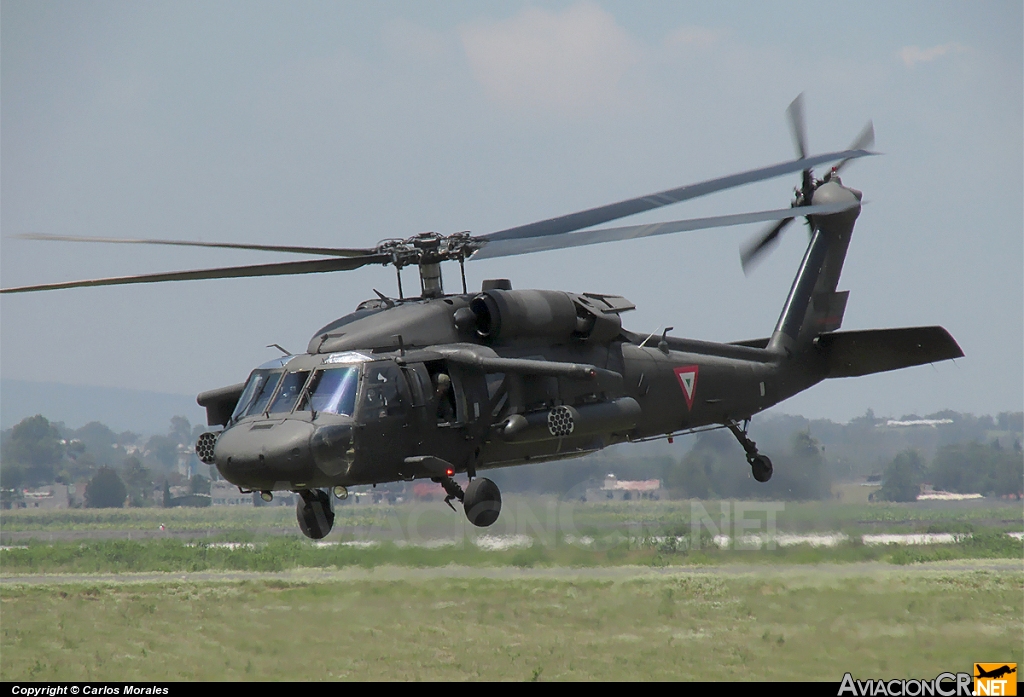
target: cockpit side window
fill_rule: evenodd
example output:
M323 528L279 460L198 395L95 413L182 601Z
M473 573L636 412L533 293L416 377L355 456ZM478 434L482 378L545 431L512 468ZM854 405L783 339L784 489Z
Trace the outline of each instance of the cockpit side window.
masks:
M296 371L287 373L281 381L281 386L268 411L270 413L277 413L290 412L294 406L304 385L309 376L309 371Z
M404 413L407 407L403 397L407 392L400 370L394 363L388 362L367 364L364 375L363 412L369 418L375 419Z
M298 410L303 411L310 411L310 405L315 413L327 413L351 416L354 410L358 385L358 369L354 367L321 369L315 372L307 390L307 395L299 405Z
M267 370L256 370L252 374L237 404L231 420L236 420L245 416L261 413L266 407L282 375L281 371L274 372Z

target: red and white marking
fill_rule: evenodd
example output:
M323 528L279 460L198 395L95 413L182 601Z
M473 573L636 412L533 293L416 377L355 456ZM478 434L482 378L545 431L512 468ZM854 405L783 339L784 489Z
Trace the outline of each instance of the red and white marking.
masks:
M681 366L674 369L674 373L679 381L682 390L689 410L692 410L699 369L698 365L692 365L688 366Z

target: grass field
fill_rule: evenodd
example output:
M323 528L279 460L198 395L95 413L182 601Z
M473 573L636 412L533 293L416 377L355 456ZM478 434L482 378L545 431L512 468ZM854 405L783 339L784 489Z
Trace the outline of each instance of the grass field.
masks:
M388 567L319 579L298 573L289 578L4 586L0 595L0 680L464 680L468 679L523 680L839 680L847 670L857 677L933 677L943 671L968 671L974 661L1022 662L1022 618L1024 614L1024 574L1016 563L1001 562L1005 568L971 572L951 566L908 569L871 564L763 568L743 571L676 569L655 571L623 567L614 573L604 571L491 569L486 575L461 568L431 570Z
M656 533L689 527L696 505L716 519L724 503L732 514L738 502L750 507L746 514L751 520L766 522L767 513L757 508L770 506L779 532L840 531L848 534L867 533L958 532L975 527L1024 531L1024 508L1019 501L988 499L974 501L860 504L831 501L799 502L662 501L582 503L545 496L505 496L502 513L494 528L499 534L536 533L538 529L571 533L617 529ZM172 533L212 534L277 530L292 532L296 530L295 510L292 506L241 507L42 510L5 510L0 517L0 534L5 544L26 534L41 537L49 534L121 531L154 534L162 524ZM352 504L337 506L334 538L355 534L379 533L391 536L414 533L426 536L449 535L464 528L465 517L437 502L396 505Z
M302 568L333 569L351 567L372 568L383 565L438 567L449 565L535 567L555 566L584 567L636 565L659 567L681 565L850 563L868 561L904 564L943 560L995 558L1024 560L1024 543L1003 533L976 533L955 543L936 545L864 545L853 539L832 547L815 547L805 544L773 549L721 549L705 534L698 542L700 548L688 548L689 540L620 537L613 543L586 546L530 537L449 541L443 546L412 546L388 541L356 546L340 544L316 545L301 538L276 536L252 541L191 542L175 539L151 540L105 540L48 542L32 541L17 548L0 550L0 579L29 574L159 572L192 572L214 570L277 571ZM489 541L514 544L507 548L487 547Z
M0 550L0 680L528 680L838 680L849 670L857 678L933 677L943 671L967 671L974 661L1024 662L1024 543L1004 533L1024 529L1021 503L994 501L924 504L669 502L575 504L548 498L508 497L498 524L483 532L440 504L341 506L329 546L315 546L297 534L293 508L150 509L4 512L0 522L2 543L18 547ZM712 535L766 531L772 515L778 533L843 532L851 539L831 547L797 546L755 550L719 549ZM971 533L940 545L864 545L860 533ZM481 543L481 534L518 542L501 550ZM694 519L703 520L699 537L691 536Z

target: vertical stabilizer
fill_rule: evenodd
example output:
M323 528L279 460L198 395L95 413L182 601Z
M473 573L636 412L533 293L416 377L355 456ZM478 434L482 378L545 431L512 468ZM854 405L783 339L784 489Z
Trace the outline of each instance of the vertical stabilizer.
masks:
M813 205L849 202L854 205L849 209L836 214L809 217L814 232L768 347L777 351L790 353L802 350L821 333L833 331L840 328L849 292L836 290L855 222L860 210L861 192L844 187L836 176L831 180L818 186L813 195Z

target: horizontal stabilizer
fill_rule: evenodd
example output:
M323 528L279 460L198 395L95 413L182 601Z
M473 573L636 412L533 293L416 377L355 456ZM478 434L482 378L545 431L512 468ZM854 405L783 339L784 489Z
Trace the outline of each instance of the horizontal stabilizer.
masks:
M953 337L942 326L921 327L827 333L818 337L817 345L826 358L830 378L861 376L962 357L963 352Z

